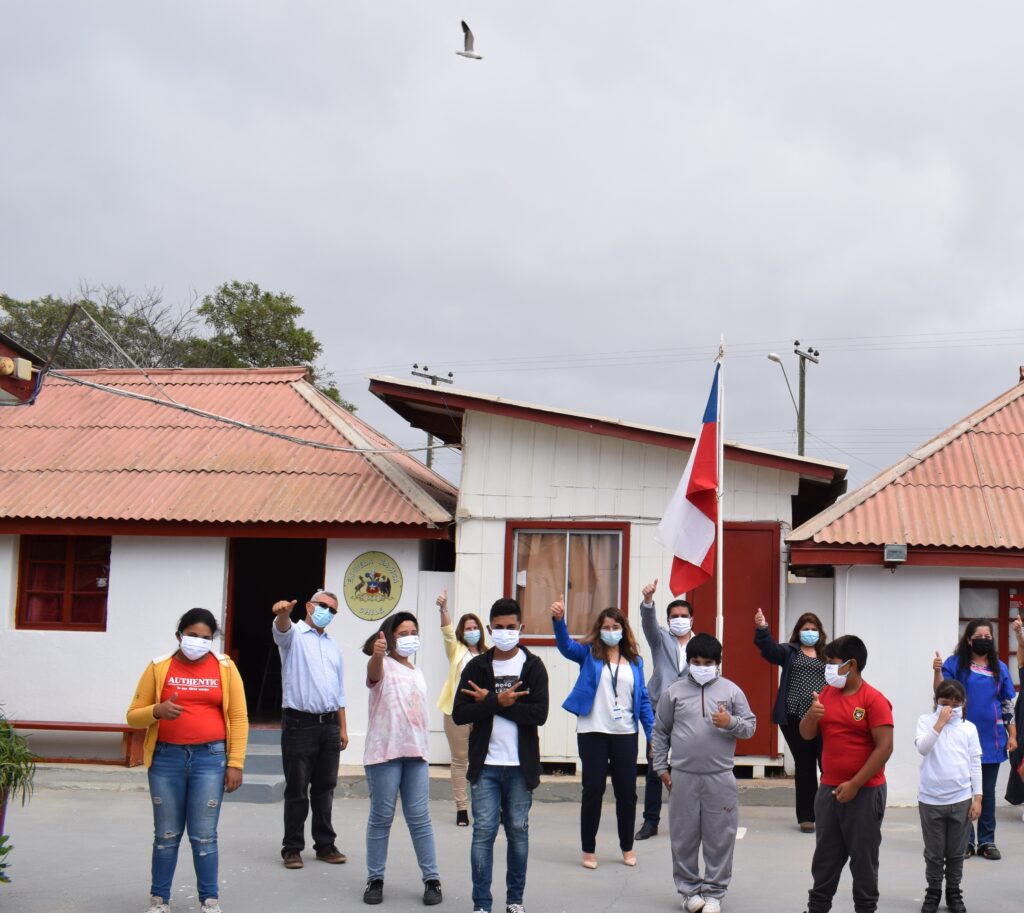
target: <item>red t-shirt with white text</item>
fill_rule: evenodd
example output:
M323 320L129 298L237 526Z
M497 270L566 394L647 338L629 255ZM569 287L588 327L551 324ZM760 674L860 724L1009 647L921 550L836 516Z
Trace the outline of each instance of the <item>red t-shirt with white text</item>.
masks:
M823 743L821 784L834 787L849 780L860 771L876 746L870 730L882 726L893 726L892 705L881 692L863 681L858 691L850 695L844 695L841 689L826 685L818 698L825 708L825 714L819 722ZM881 785L885 782L884 767L864 785L870 787Z
M220 665L216 656L209 654L203 660L193 663L182 660L176 655L171 661L161 695L161 702L170 699L184 708L180 716L175 720L159 719L158 740L175 744L198 744L226 739L226 728L223 713L223 692L220 673Z

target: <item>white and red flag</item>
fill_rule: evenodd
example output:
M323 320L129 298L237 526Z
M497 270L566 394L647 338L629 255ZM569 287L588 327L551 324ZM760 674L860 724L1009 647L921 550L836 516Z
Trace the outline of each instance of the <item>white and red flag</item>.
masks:
M714 572L718 518L719 456L720 443L719 410L719 375L722 364L718 363L703 418L702 426L676 491L657 529L657 539L673 553L669 586L675 596L692 590L712 577Z

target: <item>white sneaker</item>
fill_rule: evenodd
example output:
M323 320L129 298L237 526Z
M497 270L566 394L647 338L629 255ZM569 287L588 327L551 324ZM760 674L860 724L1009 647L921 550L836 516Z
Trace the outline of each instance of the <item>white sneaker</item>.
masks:
M718 898L708 896L704 898L703 913L721 913L721 904Z
M170 908L168 904L163 901L161 897L152 894L149 901L150 905L146 913L170 913Z
M505 913L525 913L525 907L521 904L507 904L506 907Z
M201 905L200 913L223 913L222 909L219 904L219 900L216 898L209 898Z
M703 897L699 894L694 894L687 898L683 904L684 909L690 913L699 913L704 909L705 901Z

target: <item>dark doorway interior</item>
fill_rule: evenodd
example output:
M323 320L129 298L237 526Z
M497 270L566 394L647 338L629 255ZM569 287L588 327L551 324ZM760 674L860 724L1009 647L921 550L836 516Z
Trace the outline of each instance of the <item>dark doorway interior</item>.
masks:
M305 617L305 603L323 581L325 569L326 539L232 539L231 544L231 596L229 644L244 682L250 720L254 722L271 722L280 719L281 693L280 660L271 634L272 604L279 599L298 600L292 615L293 622Z

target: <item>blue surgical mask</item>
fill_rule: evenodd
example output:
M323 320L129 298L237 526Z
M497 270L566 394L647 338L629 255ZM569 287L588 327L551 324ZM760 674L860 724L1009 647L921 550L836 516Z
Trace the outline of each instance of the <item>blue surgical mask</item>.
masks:
M818 643L820 636L818 631L809 629L800 631L799 638L802 645L807 646L814 646Z
M312 614L312 620L314 625L321 629L325 628L332 620L334 615L329 609L318 606Z
M622 638L623 634L622 629L614 630L602 629L600 632L600 637L603 643L608 646L614 646L618 645Z
M477 645L480 641L481 633L479 629L472 629L463 631L463 638L466 644L473 646Z

